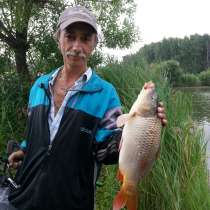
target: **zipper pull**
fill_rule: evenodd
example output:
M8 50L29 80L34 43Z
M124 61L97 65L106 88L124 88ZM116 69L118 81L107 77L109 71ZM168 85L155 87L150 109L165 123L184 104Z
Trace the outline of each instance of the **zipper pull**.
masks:
M48 151L51 151L52 145L53 144L49 144L48 147Z
M50 155L52 147L52 146L51 142L48 146L47 154Z
M12 184L10 185L16 189L20 188L20 185L17 185L15 181L9 177L8 179L7 177L7 182L8 180L9 184Z

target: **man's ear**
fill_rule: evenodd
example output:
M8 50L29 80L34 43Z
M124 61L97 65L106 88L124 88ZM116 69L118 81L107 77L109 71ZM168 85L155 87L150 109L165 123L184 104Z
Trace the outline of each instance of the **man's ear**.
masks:
M95 49L98 43L98 36L99 35L95 34L95 40L94 47L93 51Z
M63 31L61 32L60 30L57 36L57 44L58 48L60 51L60 53L62 49L61 48L61 42L64 36L64 32Z
M58 39L57 43L58 49L61 51L60 41Z

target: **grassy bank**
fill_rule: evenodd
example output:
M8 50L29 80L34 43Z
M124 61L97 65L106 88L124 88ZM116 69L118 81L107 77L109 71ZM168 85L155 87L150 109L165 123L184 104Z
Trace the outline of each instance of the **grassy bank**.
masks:
M168 123L168 127L163 129L161 143L161 151L160 156L152 171L139 185L140 197L139 209L144 210L210 210L210 196L208 184L208 176L206 166L205 146L203 143L203 138L202 133L193 122L191 119L191 99L179 92L173 93L163 75L155 75L142 61L138 61L135 65L126 64L122 65L114 65L107 69L100 71L102 75L116 86L120 95L123 105L124 112L128 111L145 81L155 81L160 98L164 103L167 111ZM104 186L98 187L97 196L97 210L107 210L112 209L112 201L119 187L116 177L117 166L109 166L103 168L102 174L100 180Z

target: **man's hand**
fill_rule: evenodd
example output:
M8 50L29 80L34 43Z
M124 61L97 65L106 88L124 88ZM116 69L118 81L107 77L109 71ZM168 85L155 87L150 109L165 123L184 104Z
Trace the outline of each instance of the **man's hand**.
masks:
M11 167L15 169L17 169L21 164L24 157L24 152L21 150L17 150L19 151L14 152L10 155L8 159L9 165L9 167Z
M167 120L165 112L165 109L162 102L159 102L157 109L157 114L158 118L160 118L162 125L165 126L167 125Z

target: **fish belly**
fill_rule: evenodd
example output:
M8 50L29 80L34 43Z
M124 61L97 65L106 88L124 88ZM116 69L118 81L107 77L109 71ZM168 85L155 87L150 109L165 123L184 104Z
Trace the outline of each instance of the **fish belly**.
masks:
M125 125L123 129L122 138L122 144L119 157L119 168L121 173L125 176L127 180L134 182L138 182L140 178L144 176L150 169L154 161L157 157L157 154L159 150L160 144L161 124L160 120L156 117L149 117L145 118L137 116L129 120Z

